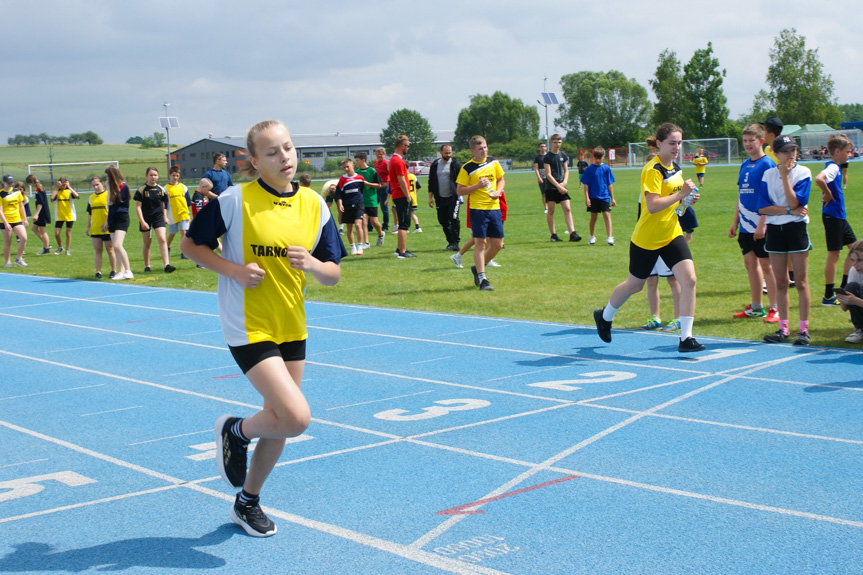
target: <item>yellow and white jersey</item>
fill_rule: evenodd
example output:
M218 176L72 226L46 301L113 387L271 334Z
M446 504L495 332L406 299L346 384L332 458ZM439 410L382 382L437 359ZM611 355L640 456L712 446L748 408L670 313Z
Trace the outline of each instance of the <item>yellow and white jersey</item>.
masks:
M476 184L484 177L489 180L489 186L492 191L496 191L498 182L504 176L504 172L499 162L494 157L487 157L481 163L472 159L462 165L456 180L457 184L470 187ZM488 190L481 188L469 194L469 198L471 209L484 210L493 210L500 209L500 203L498 198L491 198Z
M290 267L287 255L288 246L303 246L318 260L339 262L347 253L338 234L338 230L322 197L305 187L283 195L272 189L259 179L253 182L232 186L206 205L195 217L187 234L196 244L216 248L218 237L222 238L222 258L243 266L254 262L267 273L255 289L246 289L233 279L220 275L218 279L218 303L221 325L227 343L232 347L267 341L278 343L307 339L304 305L305 273Z
M188 221L190 218L189 206L187 200L188 189L186 185L179 183L175 185L169 184L164 185L168 196L168 223L176 224L181 221Z
M23 194L18 190L2 189L0 192L0 203L2 203L2 208L6 221L10 224L18 223L22 221L21 210L21 206L24 200Z
M695 167L696 174L704 174L706 170L706 165L709 163L708 158L702 155L698 155L692 158L692 163Z
M108 209L107 204L109 194L105 191L91 194L88 205L88 211L91 217L90 235L100 235L108 232L102 231L102 226L107 222L107 213Z
M676 193L682 189L684 182L682 171L678 165L672 162L672 166L666 166L660 161L659 156L655 156L643 169L641 177L640 216L631 237L631 242L642 249L651 250L656 250L668 244L676 237L683 234L677 215L674 210L680 202L675 202L663 210L653 214L649 213L646 206L646 193L652 193L664 197Z
M71 195L71 191L68 188L57 191L55 206L55 221L77 221L76 212L74 200Z

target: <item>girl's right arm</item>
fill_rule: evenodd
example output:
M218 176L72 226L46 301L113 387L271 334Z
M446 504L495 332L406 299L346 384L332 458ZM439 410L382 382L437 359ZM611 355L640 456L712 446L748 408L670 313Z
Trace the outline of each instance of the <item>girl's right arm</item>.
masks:
M215 253L212 248L204 244L197 244L188 236L184 236L180 244L182 252L190 259L205 268L238 282L246 289L253 289L262 281L266 272L253 262L243 266L232 262Z

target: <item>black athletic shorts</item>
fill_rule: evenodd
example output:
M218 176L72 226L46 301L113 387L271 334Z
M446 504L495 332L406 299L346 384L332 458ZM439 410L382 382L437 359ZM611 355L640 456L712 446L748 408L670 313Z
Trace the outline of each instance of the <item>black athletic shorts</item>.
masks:
M67 229L72 229L73 227L74 221L56 221L55 224L55 229L59 229L63 227L63 224L66 224Z
M774 224L767 224L767 229L765 249L769 253L792 253L810 251L812 248L808 233L808 223L801 221L792 222L778 225Z
M669 244L655 250L647 250L630 242L630 254L629 273L639 279L646 279L650 276L659 257L665 262L669 269L673 269L675 265L681 261L692 258L688 243L683 235L675 237Z
M754 233L740 232L738 235L738 243L744 256L748 253L754 251L758 258L768 258L769 256L765 249L765 237L758 240L754 239Z
M393 198L393 204L395 208L397 218L399 223L398 230L409 230L411 222L411 203L410 198L400 197L402 198Z
M825 237L828 251L841 251L842 247L857 241L856 235L847 220L833 217L829 215L822 214L822 221L825 231Z
M270 341L266 341L235 347L229 345L229 350L244 374L260 362L271 357L281 357L283 361L305 361L306 349L306 340L277 343Z
M558 189L551 185L549 185L546 190L545 194L547 203L549 202L560 203L563 201L571 200L569 193L561 194Z
M377 218L378 216L378 211L379 211L377 206L366 206L364 209L364 214L370 218Z
M343 205L344 210L340 215L340 223L347 224L355 224L356 220L363 220L364 206L361 202L361 204L354 206Z
M117 231L127 231L130 224L129 212L118 212L112 217L108 219L108 229L111 234Z
M111 242L111 238L110 234L105 233L107 234L91 234L91 239L99 239L106 242Z
M603 200L594 198L590 198L591 206L586 208L586 211L592 213L598 213L609 212L611 208L610 202Z
M695 212L690 206L684 213L683 215L678 217L680 226L685 233L692 233L694 229L698 227L698 223Z
M145 220L151 229L147 230L142 229L139 222L139 232L145 233L159 228L163 228L168 227L161 213L158 215Z

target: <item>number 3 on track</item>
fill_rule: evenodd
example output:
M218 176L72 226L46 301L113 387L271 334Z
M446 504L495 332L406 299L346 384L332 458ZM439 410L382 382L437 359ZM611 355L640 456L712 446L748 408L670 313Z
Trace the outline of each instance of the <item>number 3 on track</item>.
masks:
M422 408L421 413L410 414L409 410L395 409L380 412L374 415L375 418L388 421L415 421L435 418L444 416L454 411L462 411L478 409L489 406L490 402L484 400L470 399L452 399L436 401L434 406Z

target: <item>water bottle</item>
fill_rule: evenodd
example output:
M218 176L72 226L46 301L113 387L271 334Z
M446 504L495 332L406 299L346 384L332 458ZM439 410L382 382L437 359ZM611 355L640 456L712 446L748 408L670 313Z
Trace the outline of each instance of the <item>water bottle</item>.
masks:
M677 215L681 216L685 213L687 209L691 204L695 197L698 192L698 188L694 188L684 199L680 201L679 205L674 210Z

